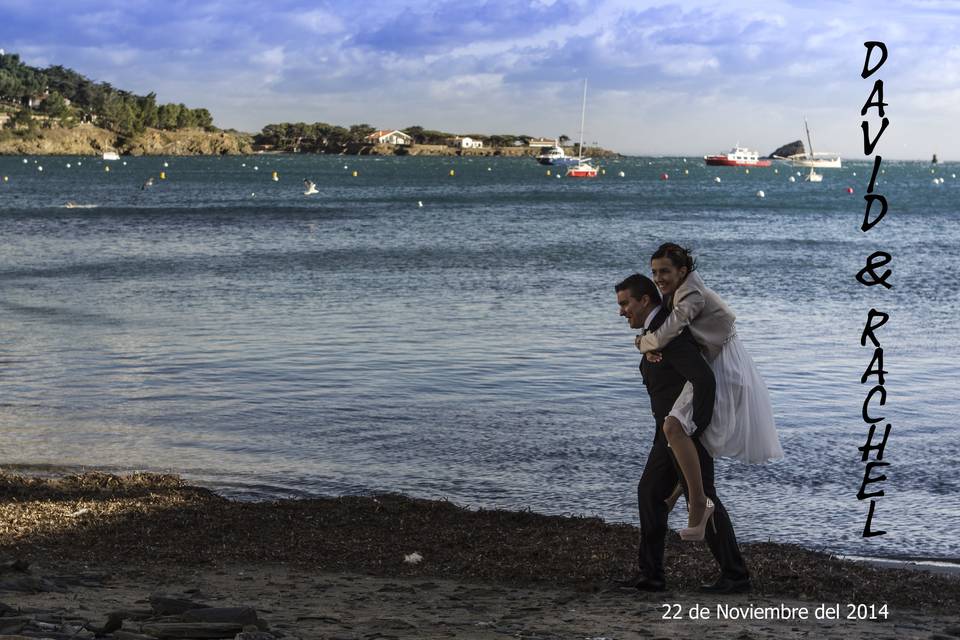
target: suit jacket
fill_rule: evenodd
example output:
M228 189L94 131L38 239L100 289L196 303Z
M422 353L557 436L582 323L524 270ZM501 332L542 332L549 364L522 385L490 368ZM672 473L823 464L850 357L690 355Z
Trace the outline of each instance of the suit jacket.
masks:
M640 370L651 401L651 406L656 422L657 430L656 437L660 436L663 423L686 382L691 382L694 390L693 409L693 419L699 433L708 426L712 418L715 396L716 384L713 372L701 353L699 346L688 329L682 329L676 337L662 348L662 361L655 363L649 362L644 355L641 361ZM666 322L669 314L666 308L662 307L651 323L650 329L655 330Z
M694 338L702 347L708 361L712 362L721 351L723 346L735 333L734 323L736 318L733 312L719 296L705 285L698 273L694 271L689 274L674 293L671 303L672 311L659 329L642 337L640 347L643 354L652 351L662 351L668 343L679 335L684 328L688 327Z

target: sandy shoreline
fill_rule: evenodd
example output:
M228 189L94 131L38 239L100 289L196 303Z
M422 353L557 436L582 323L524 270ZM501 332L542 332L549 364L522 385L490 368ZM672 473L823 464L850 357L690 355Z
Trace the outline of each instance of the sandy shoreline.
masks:
M61 639L63 623L101 630L111 612L126 611L125 627L103 637L134 639L182 623L151 610L151 594L163 593L215 607L250 606L267 625L273 638L604 638L700 637L706 632L736 638L877 637L915 638L960 637L955 608L960 599L960 578L899 569L879 569L788 546L769 544L743 545L754 588L750 595L706 596L697 591L698 582L712 578L713 563L701 545L682 545L672 534L667 549L668 592L645 594L614 585L633 570L637 530L630 525L611 525L594 518L566 518L500 511L468 511L451 504L391 496L239 503L187 485L172 476L115 476L88 474L64 480L29 479L0 473L0 635L23 633ZM424 560L409 564L403 557L417 551ZM755 619L786 611L789 619ZM239 626L217 637L237 637ZM90 630L73 637L93 637ZM821 608L840 605L836 612Z

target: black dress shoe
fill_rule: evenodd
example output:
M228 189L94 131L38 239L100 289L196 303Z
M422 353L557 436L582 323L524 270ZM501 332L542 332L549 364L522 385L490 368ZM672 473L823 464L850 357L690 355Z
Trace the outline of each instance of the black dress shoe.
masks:
M661 580L655 580L640 576L635 576L627 580L617 581L617 587L634 589L642 591L657 592L666 591L665 581Z
M705 583L701 585L700 591L706 593L725 594L744 593L749 592L751 587L749 578L737 579L733 579L722 577L712 583Z

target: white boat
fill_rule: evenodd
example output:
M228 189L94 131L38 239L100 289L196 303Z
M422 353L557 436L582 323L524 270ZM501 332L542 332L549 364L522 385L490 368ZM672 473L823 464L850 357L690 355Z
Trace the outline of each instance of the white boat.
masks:
M114 151L110 151L102 153L102 159L106 161L117 161L121 159L118 153Z
M578 161L577 159L566 155L563 149L558 142L552 147L546 147L541 150L540 154L535 157L539 164L551 166L576 164Z
M805 126L808 143L808 152L805 154L797 154L787 157L792 166L813 168L841 168L841 159L839 155L834 153L814 153L807 121L805 118ZM810 180L813 181L821 181L819 180Z
M741 148L738 144L727 153L716 154L711 156L704 156L705 164L711 166L759 167L768 167L772 164L770 160L759 158L759 152L742 147Z
M578 149L577 163L569 167L566 172L566 177L585 178L595 178L598 174L598 169L589 163L590 158L584 158L582 154L584 146L584 137L585 107L587 83L585 78L584 85L581 116L580 139Z

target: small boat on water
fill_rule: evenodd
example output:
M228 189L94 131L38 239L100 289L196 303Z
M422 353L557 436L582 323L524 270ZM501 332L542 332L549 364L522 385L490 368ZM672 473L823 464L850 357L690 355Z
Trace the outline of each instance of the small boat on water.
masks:
M704 157L706 165L713 166L761 167L767 167L771 166L771 161L766 159L759 159L759 152L736 146L725 154L718 154Z
M819 168L841 168L841 159L839 155L834 153L814 153L808 124L805 118L805 126L808 143L808 153L791 155L788 158L792 166L800 167Z
M584 146L583 138L584 134L585 110L587 83L585 78L584 84L581 118L580 135L580 139L578 147L578 155L575 165L569 166L566 172L566 177L583 178L595 178L598 174L598 169L590 163L590 158L584 158L582 154Z
M539 164L551 166L576 164L578 162L577 158L566 155L562 147L557 143L555 146L543 148L538 156L535 157Z
M597 177L598 173L598 169L587 162L581 162L569 167L566 172L566 177L581 177L588 178Z
M117 161L121 159L118 153L114 151L107 151L102 154L102 159L106 161Z
M303 182L304 188L304 195L310 195L318 193L318 191L314 182L310 180L305 178Z

